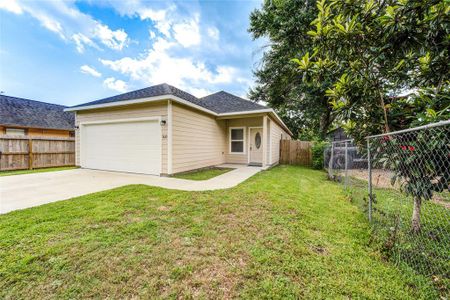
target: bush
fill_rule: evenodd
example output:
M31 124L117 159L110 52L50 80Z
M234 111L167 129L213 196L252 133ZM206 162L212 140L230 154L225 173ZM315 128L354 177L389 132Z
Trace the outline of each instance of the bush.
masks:
M324 165L324 152L326 148L328 145L328 143L324 141L317 141L313 143L312 150L312 165L313 169L322 169L324 168L323 163Z

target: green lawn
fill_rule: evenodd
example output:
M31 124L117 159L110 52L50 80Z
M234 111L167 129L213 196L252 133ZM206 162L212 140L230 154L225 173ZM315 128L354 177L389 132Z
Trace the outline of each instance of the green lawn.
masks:
M74 169L77 167L55 167L51 168L42 168L30 170L22 170L4 171L0 171L0 177L3 176L19 175L24 174L39 173L46 172L61 171L65 170Z
M173 177L182 179L195 180L206 180L221 175L230 171L234 169L230 168L209 168L207 169L203 169L190 172L180 173L173 176Z
M281 166L260 173L233 189L205 192L184 192L140 185L133 185L11 213L0 216L0 298L18 299L55 298L244 298L263 299L286 298L329 299L429 299L438 298L426 279L395 267L370 246L370 231L365 216L349 199L338 184L326 181L324 173L298 167Z

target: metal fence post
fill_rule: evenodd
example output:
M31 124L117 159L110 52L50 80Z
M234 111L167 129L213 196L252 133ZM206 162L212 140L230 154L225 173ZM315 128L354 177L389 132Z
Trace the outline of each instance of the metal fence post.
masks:
M344 184L345 188L348 188L348 141L345 141L345 175Z
M370 143L370 139L367 139L367 145L368 165L368 195L369 199L368 208L368 217L370 223L372 220L372 198L373 200L372 193L372 173L371 162Z

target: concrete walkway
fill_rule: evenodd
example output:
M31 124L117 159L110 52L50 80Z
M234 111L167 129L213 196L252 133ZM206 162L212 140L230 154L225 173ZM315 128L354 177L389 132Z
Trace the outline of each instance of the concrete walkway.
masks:
M237 165L223 165L223 167L232 167L236 169L208 180L200 181L196 181L147 175L82 169L19 175L0 177L0 213L6 213L15 210L27 208L92 193L132 184L141 184L179 190L192 191L200 191L224 189L233 187L244 181L259 172L262 168Z

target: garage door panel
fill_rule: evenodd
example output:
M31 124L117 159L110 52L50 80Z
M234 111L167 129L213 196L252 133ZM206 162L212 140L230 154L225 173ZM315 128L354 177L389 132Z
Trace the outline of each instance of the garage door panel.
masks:
M87 124L82 126L81 142L81 166L87 168L117 171L131 172L160 175L161 158L161 129L158 121L132 121L128 122L93 124Z

